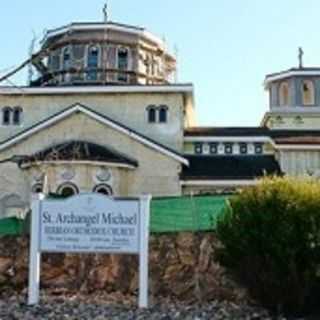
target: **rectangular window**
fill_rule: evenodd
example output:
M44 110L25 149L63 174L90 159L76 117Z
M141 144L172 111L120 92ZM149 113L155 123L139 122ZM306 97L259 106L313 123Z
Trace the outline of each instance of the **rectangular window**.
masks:
M247 154L248 148L247 149L247 144L245 143L241 143L240 142L239 147L240 154Z
M202 154L203 152L203 144L201 143L195 143L194 148L195 155L196 154Z
M218 152L218 144L216 143L211 143L209 144L210 148L210 154L217 154Z
M263 147L262 143L255 143L254 148L255 146L255 154L262 154L263 152Z
M233 144L231 143L225 143L224 148L225 154L232 154L233 152Z

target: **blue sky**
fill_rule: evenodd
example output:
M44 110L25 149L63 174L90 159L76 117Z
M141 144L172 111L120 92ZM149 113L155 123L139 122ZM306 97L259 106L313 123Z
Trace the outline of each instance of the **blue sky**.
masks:
M302 46L305 52L304 59L306 66L320 66L320 43L319 39L318 14L320 10L320 0L303 1L299 0L271 0L267 1L251 0L200 0L196 1L170 0L153 1L143 0L110 0L111 20L145 27L161 37L165 36L170 47L178 46L179 54L179 82L193 82L195 89L195 98L199 125L222 126L257 126L268 107L267 95L262 85L265 74L297 66L297 47ZM57 27L73 21L102 21L103 0L57 0L53 1L33 0L24 1L18 0L11 0L2 2L0 21L1 52L0 57L0 71L17 64L27 57L33 29L40 38L45 29ZM16 84L25 84L26 73L21 73L13 79Z

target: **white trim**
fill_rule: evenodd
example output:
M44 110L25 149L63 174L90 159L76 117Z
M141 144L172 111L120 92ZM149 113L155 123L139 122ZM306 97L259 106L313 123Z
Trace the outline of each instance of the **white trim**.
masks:
M181 156L178 155L157 144L152 142L136 133L117 124L92 111L87 109L78 104L59 114L54 116L46 121L7 141L1 144L0 145L0 151L1 151L32 135L38 132L59 121L64 119L72 114L77 112L81 112L98 121L140 142L145 145L162 153L186 165L189 165L189 161Z
M215 136L213 133L212 136L202 136L192 137L190 136L184 137L184 141L187 142L239 142L262 142L273 143L272 139L270 137L266 136L251 136L253 137L247 136L235 136L231 137L227 136Z
M123 85L119 86L83 86L61 87L0 87L0 95L24 95L33 94L42 95L63 94L70 93L74 94L79 93L79 94L102 93L188 93L193 95L193 84L187 84L185 85L145 85L127 86Z
M284 106L272 106L270 107L270 111L267 113L273 113L286 115L297 114L301 115L301 113L307 115L320 115L320 106L308 105L300 105L298 106L290 106L292 107Z
M183 180L179 183L183 186L245 186L256 185L259 181L255 179L256 180Z
M311 70L297 70L295 71L288 71L275 75L266 76L264 83L265 88L267 89L270 83L275 81L283 79L294 76L320 76L320 69L319 71Z
M82 24L80 25L70 24L64 27L52 30L47 31L44 37L41 41L41 43L45 43L49 39L56 36L72 31L100 30L104 31L111 30L117 31L124 32L136 35L152 41L158 45L162 50L166 50L165 42L155 35L147 31L143 28L138 29L117 25L110 23L105 24Z
M276 147L276 149L281 150L320 150L320 145L313 144L309 145L305 145L289 144L277 144Z
M34 166L41 165L49 164L56 165L75 164L98 166L118 167L123 168L132 169L136 169L136 167L132 165L123 163L117 163L113 162L101 161L79 160L71 160L69 161L65 160L61 160L57 161L35 161L30 163L22 164L21 168L29 168Z

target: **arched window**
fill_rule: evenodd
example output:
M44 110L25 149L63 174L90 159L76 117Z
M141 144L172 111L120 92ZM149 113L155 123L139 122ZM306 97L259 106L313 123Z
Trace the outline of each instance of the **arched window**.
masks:
M105 184L99 184L94 187L93 192L94 192L106 195L107 196L111 196L113 193L112 189L109 185Z
M97 71L99 63L99 48L96 46L90 46L88 50L87 61L87 68L89 69L87 75L87 79L90 80L94 81L97 80Z
M314 105L315 103L315 96L314 83L310 80L304 80L302 83L302 104L305 105Z
M13 124L15 125L19 125L21 123L22 109L21 107L15 107L13 110Z
M9 107L5 107L4 109L3 107L2 114L2 124L5 125L10 125L11 121L11 117L12 109Z
M289 104L289 86L287 82L282 82L279 87L279 105L282 106L288 106Z
M148 122L151 123L155 123L156 121L156 107L152 105L150 105L147 109L148 118Z
M129 64L128 61L128 49L124 48L120 48L118 49L117 58L118 69L119 71L118 76L118 80L121 81L127 82L128 76L127 78L127 73L120 71L127 71L128 69Z
M164 105L163 105L159 107L159 122L161 123L165 123L167 122L168 114L167 116L168 111L168 107Z
M57 193L64 197L69 197L79 193L79 189L78 188L75 184L68 182L59 186L57 190Z
M70 68L71 62L71 58L70 49L69 47L65 47L63 50L63 69L66 70Z
M69 76L66 72L70 69L71 65L71 58L70 47L65 47L62 52L62 70L63 68L62 81L64 82L69 80Z
M32 188L32 193L36 194L38 193L42 193L43 191L43 185L41 183L37 183L33 185Z

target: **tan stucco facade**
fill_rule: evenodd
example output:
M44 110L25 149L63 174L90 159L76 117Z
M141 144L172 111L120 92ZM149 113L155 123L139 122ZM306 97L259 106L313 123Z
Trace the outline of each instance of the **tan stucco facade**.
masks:
M74 104L79 103L87 106L91 109L111 118L116 121L180 152L183 147L183 134L185 99L183 93L91 93L87 93L85 86L82 93L40 94L0 95L0 108L7 106L11 107L20 106L23 110L22 121L19 126L0 125L0 142L15 134L32 126L39 122L44 120ZM148 123L147 112L148 105L166 105L168 108L168 121L165 123Z
M60 185L66 182L70 182L78 186L80 192L91 192L98 183L96 177L99 170L106 167L111 171L111 177L108 183L112 189L114 195L129 196L136 196L142 194L151 194L155 196L181 195L179 176L181 169L181 163L167 155L162 153L157 150L138 141L129 136L91 118L87 114L75 113L45 129L33 134L1 152L1 159L9 158L13 155L31 155L49 146L61 143L65 141L81 139L90 142L105 146L136 160L138 164L137 168L124 168L106 164L75 162L46 164L38 163L29 168L19 169L11 163L3 164L0 168L1 199L6 198L10 195L17 195L20 201L28 205L32 192L32 188L41 172L46 174L50 192L56 192ZM66 168L73 168L75 175L72 179L63 179L62 174ZM4 208L2 214L8 214Z

